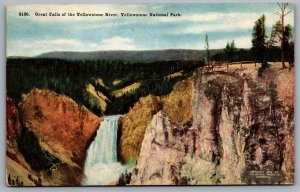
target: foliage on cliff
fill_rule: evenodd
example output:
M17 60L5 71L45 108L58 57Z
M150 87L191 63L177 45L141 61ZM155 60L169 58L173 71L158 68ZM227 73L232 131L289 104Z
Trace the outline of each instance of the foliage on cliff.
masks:
M33 132L24 127L19 138L18 139L18 148L25 158L25 159L30 165L33 170L38 171L46 171L50 169L53 166L61 162L59 160L54 156L50 154L42 148L41 147L39 143L38 139L34 134Z

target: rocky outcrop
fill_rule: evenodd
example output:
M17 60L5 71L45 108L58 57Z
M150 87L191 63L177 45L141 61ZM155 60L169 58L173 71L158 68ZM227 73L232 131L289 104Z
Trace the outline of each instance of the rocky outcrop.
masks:
M18 149L17 139L20 137L21 131L21 124L20 124L18 111L16 107L11 99L7 97L6 100L6 145L6 152L7 158L8 158L14 161L24 168L26 169L30 169L30 167L26 162L20 153Z
M101 113L104 113L106 110L107 106L107 102L112 102L101 92L96 90L96 89L92 84L88 84L86 87L85 99L86 99L92 108L96 108L100 109ZM101 79L97 81L96 80L97 84L98 84L105 87L105 86L102 80Z
M163 105L162 111L169 117L171 122L176 125L182 125L192 120L192 102L193 88L192 79L190 78L179 82L175 84L171 93L167 95L161 97L162 99L162 107Z
M136 168L133 170L130 185L147 185L151 184L160 185L183 185L190 184L194 185L235 184L289 184L294 182L293 177L294 172L293 167L293 132L294 126L293 122L294 112L292 107L285 106L279 98L277 90L278 82L264 79L253 79L245 74L229 73L197 74L191 84L194 90L191 96L192 106L192 121L187 121L182 124L177 124L163 109L153 116L151 123L146 128ZM187 111L177 110L177 116L185 115ZM178 106L178 102L174 100L173 105Z
M161 102L159 97L153 96L147 96L140 99L129 112L129 113L121 117L119 121L120 123L119 134L117 134L122 136L118 140L118 159L124 162L132 158L137 160L140 150L142 141L143 141L145 130L147 126L151 121L153 115L158 112L161 108Z
M190 152L192 154L194 141L189 138L193 138L193 132L189 130L190 125L189 124L178 127L174 126L171 122L169 118L160 110L153 118L150 124L147 128L145 133L145 137L142 144L141 151L139 157L137 166L134 170L132 175L130 184L135 185L170 185L175 184L179 182L179 167L181 166L183 158Z
M7 141L15 141L17 136L20 135L21 130L21 126L19 120L19 116L18 111L12 100L10 98L6 97L6 125L7 130L6 135Z
M34 183L27 178L28 174L32 174L34 173L30 166L26 161L22 155L19 150L17 141L21 134L21 125L19 119L19 114L17 108L11 99L7 97L6 100L6 180L8 186L13 186L13 180L15 186L18 185L34 186Z
M85 159L87 148L100 124L100 118L96 116L81 106L77 104L72 100L66 97L47 90L34 89L24 97L19 105L24 125L37 136L39 143L43 149L60 160L61 162L69 164L69 165L82 167Z
M119 159L123 162L130 159L137 159L139 155L146 128L150 123L154 114L161 110L169 117L171 122L176 125L182 125L192 120L192 79L187 79L176 84L172 91L169 95L161 96L149 96L141 98L140 99L129 112L129 113L120 118L120 133L117 135L122 135L119 139L118 146Z

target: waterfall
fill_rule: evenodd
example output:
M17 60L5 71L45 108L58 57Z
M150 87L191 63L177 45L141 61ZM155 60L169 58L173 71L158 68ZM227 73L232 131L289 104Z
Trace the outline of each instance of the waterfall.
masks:
M83 185L107 185L111 182L116 181L119 177L121 173L125 172L126 167L121 165L121 163L117 162L117 140L118 120L121 115L115 115L109 116L104 117L104 120L97 131L97 134L94 140L91 144L87 152L87 156L84 167L84 174Z
M117 162L116 146L117 140L118 118L119 120L120 115L113 115L115 116L110 116L104 117L104 120L97 131L97 134L94 141L91 144L87 152L87 156L85 164L85 166L89 167L93 167L97 164L107 164L115 162Z

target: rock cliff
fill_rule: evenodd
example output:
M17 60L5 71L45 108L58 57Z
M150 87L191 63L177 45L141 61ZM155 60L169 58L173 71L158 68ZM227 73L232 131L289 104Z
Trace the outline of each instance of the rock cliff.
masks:
M170 121L176 125L181 125L191 121L192 117L192 111L191 113L192 103L192 86L191 79L187 79L175 85L172 92L168 95L162 96L149 96L141 98L140 99L129 112L120 119L120 129L119 127L121 137L118 144L119 148L119 160L125 161L131 159L136 159L138 158L141 146L144 136L146 128L150 123L152 118L158 111L162 110L170 119Z
M11 139L15 140L15 138L20 134L21 124L20 126L18 111L16 107L10 98L6 97L6 118L7 130L6 137L9 141Z
M83 167L86 156L86 152L88 147L95 135L100 123L101 119L86 109L69 98L47 90L35 89L24 96L18 107L20 123L16 121L8 123L18 125L19 123L20 133L15 140L17 144L15 148L18 151L17 156L25 161L27 172L13 164L20 164L20 161L7 161L7 167L11 169L10 172L22 179L26 183L23 185L38 185L67 186L80 185L83 177ZM16 129L11 129L15 131L7 131L11 134L17 132ZM15 118L9 117L9 122Z
M293 156L294 145L293 141L294 135L294 114L292 94L293 85L289 85L286 98L291 100L287 103L282 102L283 96L278 94L278 88L282 87L283 82L277 80L281 72L268 71L273 77L267 76L255 79L241 72L201 73L194 76L193 81L189 81L193 94L187 94L191 102L191 112L192 118L185 118L191 120L177 123L169 112L164 111L164 102L161 110L156 113L146 128L136 167L133 171L130 185L147 185L151 184L160 185L181 185L192 184L196 185L233 184L293 184L294 161ZM180 102L173 99L174 110L177 116L187 116L183 106L176 109ZM185 91L180 94L185 96Z
M88 145L98 129L101 119L90 112L67 97L46 90L34 89L24 97L19 106L21 112L24 125L38 137L39 142L43 149L47 150L51 154L56 157L61 161L76 166L76 165L82 167L84 162Z
M15 185L22 185L21 184L28 186L34 186L34 183L28 179L28 174L33 174L33 171L22 155L19 150L17 141L21 134L21 124L19 120L19 114L17 108L11 99L8 96L6 99L6 177L7 185L12 186L13 184L12 182L14 179ZM10 179L10 183L9 181L8 177Z
M141 146L144 136L146 127L150 123L153 116L155 114L161 109L161 102L159 97L153 96L147 96L140 99L129 112L129 113L121 117L119 121L120 125L119 124L118 135L122 137L118 137L118 159L124 162L132 158L137 160L140 150Z

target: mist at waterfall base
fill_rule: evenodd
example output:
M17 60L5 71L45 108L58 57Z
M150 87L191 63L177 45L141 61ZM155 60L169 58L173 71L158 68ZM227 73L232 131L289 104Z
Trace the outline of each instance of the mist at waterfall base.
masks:
M123 165L117 161L117 142L118 120L121 115L115 115L109 116L104 117L104 120L100 125L99 129L97 130L97 134L94 140L91 144L87 152L87 156L84 167L84 177L82 185L109 185L110 183L118 180L119 176L127 170L130 171L132 170L132 165Z

